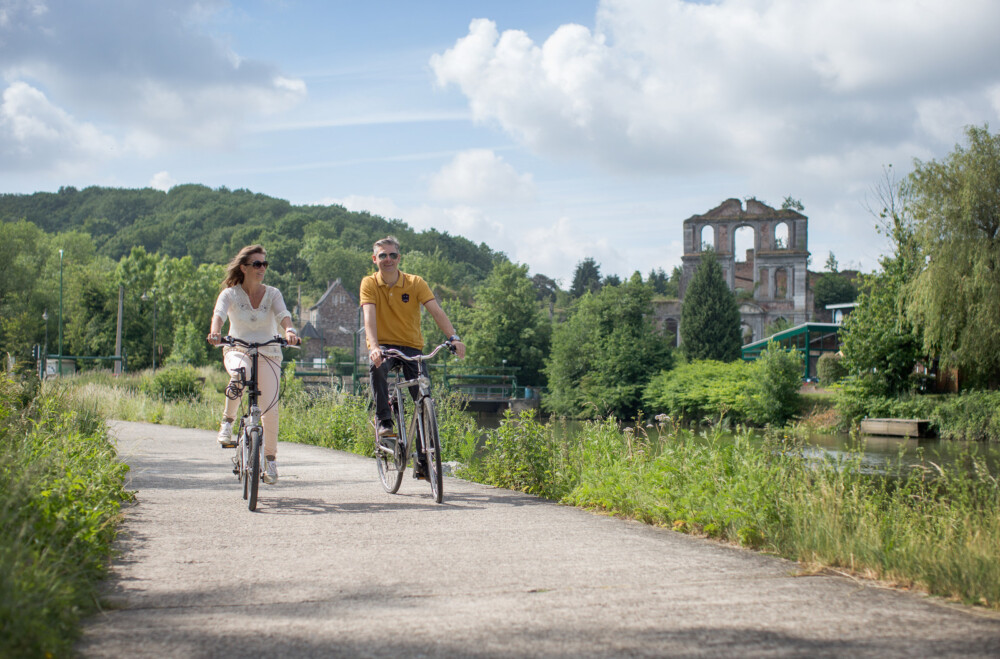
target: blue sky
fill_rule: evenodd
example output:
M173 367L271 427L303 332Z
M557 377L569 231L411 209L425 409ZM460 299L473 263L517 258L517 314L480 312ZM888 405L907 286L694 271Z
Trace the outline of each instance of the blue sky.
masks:
M470 237L567 284L577 262L595 257L605 274L669 269L681 262L681 222L730 198L755 197L777 207L787 194L802 200L810 220L810 246L817 271L832 250L843 267L874 268L884 245L866 208L886 164L905 175L915 159L943 158L961 139L965 125L997 124L1000 113L1000 4L992 0L724 0L697 3L668 0L418 2L265 0L238 2L175 0L0 0L0 192L53 191L64 185L168 188L178 182L244 188L301 204L335 203Z

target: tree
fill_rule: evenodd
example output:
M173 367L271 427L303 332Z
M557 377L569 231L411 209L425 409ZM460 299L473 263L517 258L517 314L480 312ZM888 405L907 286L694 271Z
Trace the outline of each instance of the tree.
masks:
M578 298L587 292L597 292L601 287L601 280L600 267L593 258L588 257L577 264L570 291L573 298Z
M607 287L596 293L586 293L580 299L575 313L553 332L551 354L545 369L549 385L549 394L543 401L550 412L575 417L592 417L610 414L622 419L632 418L639 409L642 392L651 377L662 370L671 368L673 360L670 347L665 337L655 329L651 317L652 291L637 274L618 287Z
M506 361L506 366L514 369L519 384L538 385L543 383L544 360L548 353L551 334L551 327L546 316L541 313L532 280L527 276L528 266L502 261L497 263L485 282L477 288L474 308L469 312L468 325L464 331L470 363L497 368Z
M701 261L687 288L683 303L680 330L683 351L690 360L705 359L723 361L733 361L740 357L741 338L739 309L735 298L723 279L722 271L714 252L710 250L702 255Z
M833 252L831 250L825 263L826 270L831 273L837 273L839 269L839 264Z
M939 358L942 364L959 367L971 384L995 386L1000 383L1000 135L991 135L987 127L968 127L966 134L967 146L959 146L941 162L917 162L910 177L913 217L917 226L915 234L921 269L906 285L908 318L922 330L924 352Z
M559 288L556 281L540 273L532 276L532 281L536 291L537 298L540 302L553 303L555 302Z
M868 390L879 395L894 395L909 389L909 379L919 355L919 333L905 315L904 287L914 276L918 263L913 219L910 213L908 185L895 179L892 169L888 167L874 190L878 202L877 209L869 208L879 219L878 230L888 237L892 245L892 253L880 259L881 270L871 275L862 275L857 305L845 321L841 336L844 364L850 373Z
M783 201L781 208L783 210L792 210L801 212L805 209L801 201L790 196L786 196Z
M814 309L818 311L825 311L826 305L852 302L856 300L858 292L856 287L849 278L840 273L832 272L820 275L813 287Z

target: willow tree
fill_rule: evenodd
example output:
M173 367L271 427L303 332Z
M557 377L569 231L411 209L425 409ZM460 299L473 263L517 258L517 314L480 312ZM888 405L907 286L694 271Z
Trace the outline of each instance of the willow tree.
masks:
M911 206L917 228L916 237L923 266L907 289L907 314L923 330L923 348L927 353L938 357L943 364L958 367L974 385L995 385L1000 383L1000 136L991 134L987 126L967 128L967 146L958 145L943 161L917 162L910 176L912 197Z

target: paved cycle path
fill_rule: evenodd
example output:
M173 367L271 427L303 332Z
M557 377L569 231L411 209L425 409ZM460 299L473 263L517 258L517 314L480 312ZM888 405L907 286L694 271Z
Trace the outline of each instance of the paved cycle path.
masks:
M120 454L129 465L137 502L126 511L121 550L105 589L105 610L88 619L78 649L83 657L661 657L665 656L832 657L1000 657L1000 616L843 577L807 575L794 563L453 478L445 478L445 504L433 504L428 483L405 479L399 495L388 495L380 488L372 459L317 447L282 443L279 449L280 483L261 487L258 513L249 513L230 467L231 451L218 449L213 432L137 423L113 422Z

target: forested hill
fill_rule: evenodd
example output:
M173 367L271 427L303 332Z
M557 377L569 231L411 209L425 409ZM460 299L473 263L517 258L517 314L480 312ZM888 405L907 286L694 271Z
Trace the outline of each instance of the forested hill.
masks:
M212 189L198 184L177 185L167 192L151 189L84 188L63 187L56 193L0 194L0 220L7 222L26 220L51 234L77 230L91 236L98 253L117 261L137 246L177 258L190 255L195 263L226 263L241 246L258 242L264 244L282 279L313 289L324 287L329 279L341 276L347 281L358 277L332 271L324 265L330 254L339 251L369 254L373 241L390 233L399 237L406 251L434 255L462 271L460 279L479 281L489 273L495 260L506 258L484 244L477 245L467 239L432 230L417 232L400 220L389 220L363 212L350 212L340 206L295 206L286 201L246 190Z

